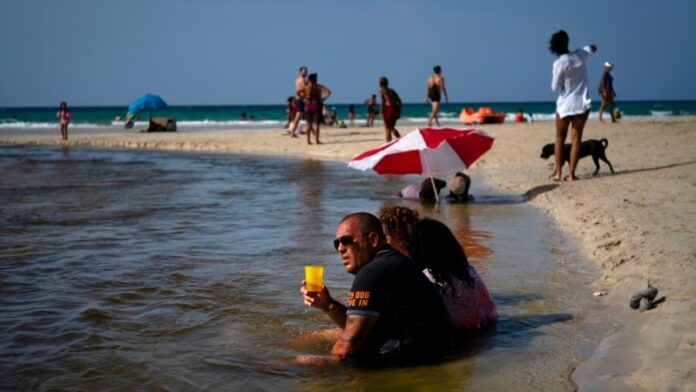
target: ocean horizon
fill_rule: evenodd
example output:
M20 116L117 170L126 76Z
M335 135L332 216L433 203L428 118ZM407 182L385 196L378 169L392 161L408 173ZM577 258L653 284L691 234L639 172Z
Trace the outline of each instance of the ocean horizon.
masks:
M179 128L281 128L286 122L286 105L173 105L156 111L139 113L139 120L144 123L150 114L157 117L174 117L177 121ZM487 106L506 113L505 122L513 122L515 113L521 108L527 117L534 121L553 121L555 117L555 101L547 102L461 102L442 104L440 114L441 123L449 125L460 124L458 117L463 108ZM672 116L696 116L696 100L638 100L617 102L616 106L626 118L658 118ZM0 128L52 128L57 126L56 107L0 107ZM73 115L71 127L86 128L122 126L127 109L127 104L122 106L70 106ZM413 125L426 122L430 111L430 105L423 103L403 103L400 125ZM327 107L336 113L338 119L348 123L348 110L350 103L334 103L328 102ZM367 114L365 105L354 103L356 118L356 126L364 125ZM590 118L596 118L600 100L593 100Z

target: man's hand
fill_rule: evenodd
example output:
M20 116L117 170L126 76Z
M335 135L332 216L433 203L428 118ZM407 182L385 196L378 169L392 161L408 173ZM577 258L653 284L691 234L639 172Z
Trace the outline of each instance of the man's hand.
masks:
M304 303L309 306L314 307L320 309L325 312L329 310L334 301L326 287L322 287L322 290L318 292L310 292L306 290L305 282L303 279L300 291L303 296Z
M305 286L305 282L303 279L300 291L303 297L303 300L306 305L320 309L325 312L338 327L342 329L345 328L346 322L346 307L331 297L327 288L323 286L321 291L317 292L308 292Z

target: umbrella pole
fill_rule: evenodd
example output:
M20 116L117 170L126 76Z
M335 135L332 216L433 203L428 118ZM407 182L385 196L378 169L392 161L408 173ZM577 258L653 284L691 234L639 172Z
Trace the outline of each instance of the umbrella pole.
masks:
M427 170L430 177L431 182L433 189L434 195L435 193L436 203L440 204L439 203L439 193L436 187L432 173L427 156L427 152L423 150L423 154Z

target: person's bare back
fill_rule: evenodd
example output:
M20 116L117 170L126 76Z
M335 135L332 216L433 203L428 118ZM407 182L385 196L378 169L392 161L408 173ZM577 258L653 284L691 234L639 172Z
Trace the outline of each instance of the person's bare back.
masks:
M296 96L300 97L300 92L305 90L305 77L301 75L296 78L295 83L295 88Z
M431 88L434 86L445 98L447 101L448 99L447 94L445 86L444 78L437 74L433 74L428 80L428 87Z

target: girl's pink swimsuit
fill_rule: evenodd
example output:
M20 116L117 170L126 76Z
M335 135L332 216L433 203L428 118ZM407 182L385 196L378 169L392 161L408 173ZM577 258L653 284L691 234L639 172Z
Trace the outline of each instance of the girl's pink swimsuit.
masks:
M60 120L61 125L63 125L68 124L71 119L71 112L67 111L58 111L56 115Z
M481 277L473 267L469 265L469 273L474 278L475 286L471 287L465 282L453 276L452 279L452 286L446 283L436 282L430 270L426 269L423 271L425 275L431 282L435 283L441 295L450 315L454 326L458 328L464 328L474 330L478 330L481 325L491 325L496 322L497 316L496 307Z

